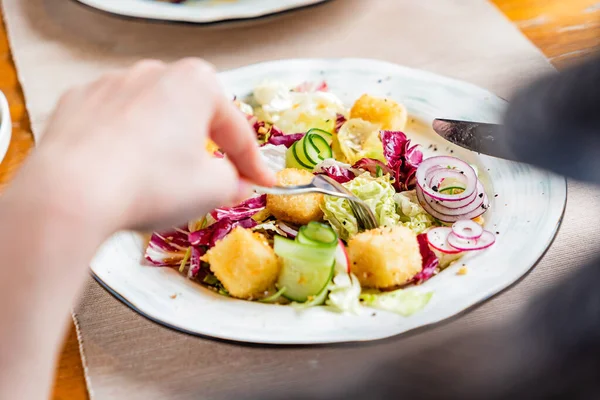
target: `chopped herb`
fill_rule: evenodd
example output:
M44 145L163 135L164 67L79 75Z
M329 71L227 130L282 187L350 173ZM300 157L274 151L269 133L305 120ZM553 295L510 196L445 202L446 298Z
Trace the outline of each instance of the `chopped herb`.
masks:
M191 252L192 248L190 245L187 250L184 257L181 262L179 270L180 274L181 273L184 271L185 267L186 266L191 255Z

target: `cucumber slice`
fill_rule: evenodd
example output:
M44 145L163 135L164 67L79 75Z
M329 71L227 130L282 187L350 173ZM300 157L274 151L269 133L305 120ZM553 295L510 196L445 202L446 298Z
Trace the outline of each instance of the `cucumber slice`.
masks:
M302 144L302 148L304 151L306 157L313 165L313 166L317 164L326 158L321 155L331 153L331 149L329 145L326 140L322 137L318 135L314 134L308 134L304 136Z
M314 263L309 263L291 259L284 259L282 269L278 281L277 286L282 288L285 287L286 291L281 295L290 300L302 303L309 301L312 303L324 291L326 292L333 275L334 271L335 262L331 262L329 265L325 264L318 265Z
M302 139L296 142L287 150L286 155L286 167L291 168L305 169L312 170L314 165L306 163L305 158L300 158L298 155L297 145Z
M297 161L305 168L310 170L314 167L314 163L308 158L304 149L304 144L306 139L306 135L302 139L296 142L293 151Z
M329 284L333 278L333 274L328 284L324 287L322 291L311 299L303 303L299 303L295 302L291 303L291 306L295 308L300 310L305 309L312 307L321 305L325 303L330 292L329 288Z
M328 145L331 145L333 140L333 134L324 130L316 128L312 128L307 132L307 136L309 134L316 134L320 136L327 141Z
M286 168L306 169L299 161L295 155L294 150L296 143L294 143L291 147L287 149L286 154Z
M281 258L318 265L328 264L329 262L334 256L336 250L336 246L324 245L318 245L302 243L279 236L275 236L274 243L274 251Z
M337 246L338 242L338 237L334 230L328 225L313 221L307 225L300 227L297 239L299 243L323 246Z
M270 303L274 302L280 298L285 293L287 289L286 287L282 287L282 288L272 295L258 300L260 302L266 303Z

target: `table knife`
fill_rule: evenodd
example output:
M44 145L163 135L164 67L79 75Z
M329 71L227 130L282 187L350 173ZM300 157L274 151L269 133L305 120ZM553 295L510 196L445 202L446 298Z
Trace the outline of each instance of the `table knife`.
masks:
M481 154L504 159L516 161L516 157L506 142L506 135L503 130L503 126L496 124L467 121L444 119L435 119L432 125L434 130L438 135L451 142L461 147Z

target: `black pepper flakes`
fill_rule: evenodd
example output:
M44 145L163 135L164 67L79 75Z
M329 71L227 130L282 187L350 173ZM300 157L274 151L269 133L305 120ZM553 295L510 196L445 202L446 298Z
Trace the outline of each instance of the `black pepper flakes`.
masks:
M432 190L436 192L438 192L438 187L434 185L434 186L431 187Z
M377 83L381 84L379 83L382 83L383 80L382 79L378 79L377 82Z
M375 313L372 313L371 316L374 317L378 314Z
M483 198L484 194L482 193L480 193L479 196L479 198Z
M501 233L498 231L496 231L496 234L499 235Z
M498 194L495 194L494 197L497 198L498 196Z

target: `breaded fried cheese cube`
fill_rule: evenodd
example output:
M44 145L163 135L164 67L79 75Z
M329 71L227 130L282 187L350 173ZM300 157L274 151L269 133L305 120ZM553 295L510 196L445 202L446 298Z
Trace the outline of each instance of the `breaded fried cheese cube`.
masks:
M230 295L242 299L250 299L258 297L273 286L279 274L280 268L279 260L263 235L241 227L237 227L207 252L202 259L210 265L210 269L221 282Z
M323 213L320 207L323 201L323 194L304 194L302 195L267 195L266 208L270 213L278 219L301 225L305 225L312 221L320 221L323 217ZM306 170L287 168L277 173L277 184L283 186L302 185L310 183L314 177L312 173Z
M405 107L398 103L390 99L384 98L379 98L364 94L353 105L350 112L350 118L359 118L372 123L380 125L382 130L404 131L406 125L408 116Z
M348 244L348 255L350 260L352 272L356 275L363 287L383 289L392 288L407 283L422 269L422 259L416 234L406 227L398 226L393 228L382 227L360 233L351 238Z

